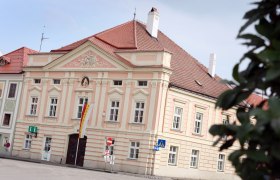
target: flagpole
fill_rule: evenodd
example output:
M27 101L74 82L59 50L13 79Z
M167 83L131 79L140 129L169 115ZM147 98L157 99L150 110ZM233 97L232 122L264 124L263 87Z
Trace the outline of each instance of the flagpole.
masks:
M76 166L78 152L79 146L79 139L80 139L78 134L78 138L76 150L75 160L75 164Z

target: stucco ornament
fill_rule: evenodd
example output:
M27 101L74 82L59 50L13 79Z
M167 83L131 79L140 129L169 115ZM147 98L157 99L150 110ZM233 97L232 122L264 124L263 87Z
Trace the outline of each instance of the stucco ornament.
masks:
M79 60L80 62L80 66L83 67L95 67L95 65L99 62L96 60L96 56L95 56L91 54L89 55L85 55L87 56L83 59Z

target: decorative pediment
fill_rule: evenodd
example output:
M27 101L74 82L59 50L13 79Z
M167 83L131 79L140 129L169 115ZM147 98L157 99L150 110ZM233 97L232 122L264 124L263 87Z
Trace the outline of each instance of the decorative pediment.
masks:
M117 88L115 88L111 90L107 93L110 94L117 93L121 95L123 95L123 91Z
M63 66L61 67L66 68L116 68L115 66L100 56L96 53L91 50L88 50L83 54L75 58L71 61L67 63Z
M133 93L134 96L138 94L142 94L146 96L150 95L149 94L148 92L142 89L137 89L139 90L135 90Z
M61 90L61 89L55 86L53 87L52 87L47 91L49 92L53 91L57 91L60 92Z
M34 87L29 88L30 93L32 91L36 91L41 92L41 88L36 86L32 86Z

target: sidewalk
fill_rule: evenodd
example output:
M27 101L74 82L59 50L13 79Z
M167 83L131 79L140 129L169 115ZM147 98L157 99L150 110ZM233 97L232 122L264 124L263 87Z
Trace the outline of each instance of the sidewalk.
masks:
M13 160L29 162L34 163L44 164L48 165L57 166L73 168L88 170L100 172L102 172L116 174L128 175L129 176L140 177L149 179L166 180L173 180L177 178L173 178L157 176L146 175L136 174L124 172L114 172L116 171L111 172L107 170L103 169L96 169L83 167L66 164L61 164L48 161L38 160L26 158L18 157L8 156L0 155L0 159L9 159Z

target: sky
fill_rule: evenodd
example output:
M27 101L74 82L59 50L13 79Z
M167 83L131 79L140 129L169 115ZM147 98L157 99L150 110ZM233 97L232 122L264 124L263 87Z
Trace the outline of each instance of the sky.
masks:
M56 49L71 43L133 19L133 14L136 7L136 19L145 23L147 20L147 14L152 7L156 7L160 13L159 29L194 57L201 63L207 67L209 66L209 57L210 53L216 53L217 61L216 74L225 79L231 79L232 69L235 63L237 63L247 49L241 45L241 41L236 40L237 33L240 27L244 22L242 18L245 12L252 8L249 0L161 0L11 0L7 1L1 0L0 27L0 51L4 54L24 46L39 51L41 35L43 31L48 39L43 42L42 51L47 52L53 49Z

